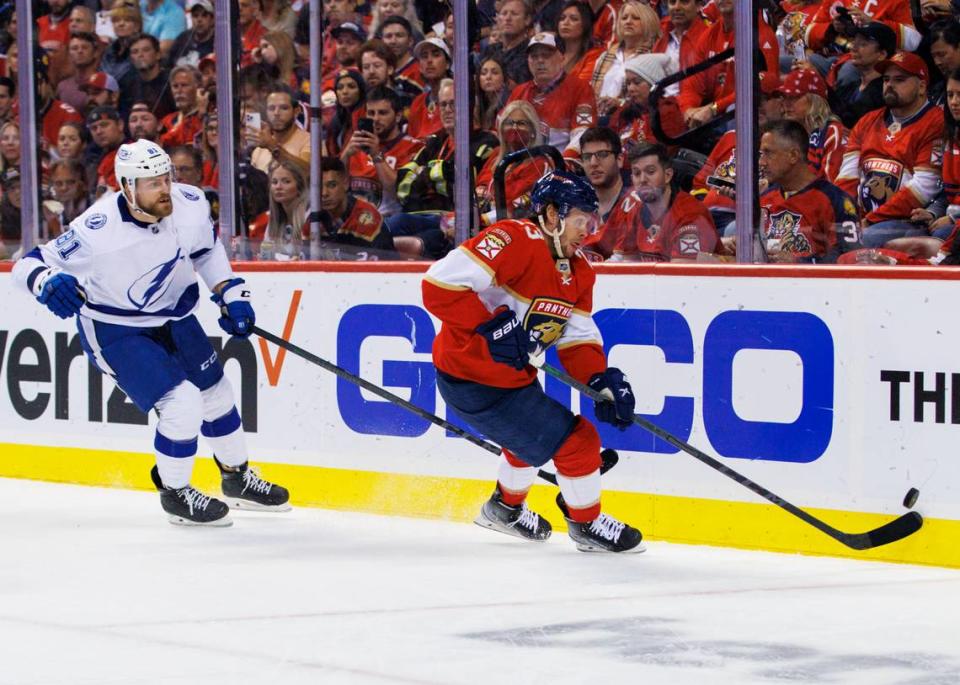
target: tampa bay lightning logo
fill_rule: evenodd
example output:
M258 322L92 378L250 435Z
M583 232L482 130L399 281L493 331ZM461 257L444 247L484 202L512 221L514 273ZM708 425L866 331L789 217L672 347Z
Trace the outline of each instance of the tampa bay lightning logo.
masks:
M195 201L199 200L199 195L181 187L180 191L183 196L187 199L191 201Z
M158 301L171 285L173 275L177 265L181 258L181 250L178 249L176 255L170 260L154 267L135 281L127 291L128 300L139 310L143 310Z
M97 230L103 227L107 221L107 215L100 213L90 215L84 222L86 227L92 230Z
M117 156L118 160L124 161L128 160L132 157L132 153L128 148L123 147L118 151Z

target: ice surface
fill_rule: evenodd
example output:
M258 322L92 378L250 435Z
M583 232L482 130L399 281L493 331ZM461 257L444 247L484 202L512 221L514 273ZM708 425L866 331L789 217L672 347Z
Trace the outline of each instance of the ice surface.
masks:
M562 683L708 685L727 683L925 685L960 683L960 571L653 543L645 554L618 557L577 553L563 534L542 545L526 543L469 525L301 509L275 515L233 512L234 526L226 529L190 529L168 525L155 494L0 479L0 684L233 684L366 683L483 684Z

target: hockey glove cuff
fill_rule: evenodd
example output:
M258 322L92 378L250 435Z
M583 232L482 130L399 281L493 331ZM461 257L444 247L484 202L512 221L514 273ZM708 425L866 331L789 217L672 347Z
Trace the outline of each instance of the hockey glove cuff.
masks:
M78 280L73 276L57 269L50 269L38 277L33 285L38 300L57 316L63 319L68 319L79 313L84 303Z
M506 307L500 307L494 317L476 328L476 332L485 338L490 354L494 361L508 365L518 370L523 370L527 365L529 356L528 351L529 336L512 310Z
M609 399L594 404L594 410L598 419L624 430L632 425L635 408L635 398L630 384L620 370L614 367L609 367L604 372L595 374L587 385Z
M246 337L250 335L252 327L255 323L255 314L250 301L250 291L246 289L244 279L238 278L228 280L219 292L212 295L211 300L220 307L222 315L218 322L221 328L231 336Z

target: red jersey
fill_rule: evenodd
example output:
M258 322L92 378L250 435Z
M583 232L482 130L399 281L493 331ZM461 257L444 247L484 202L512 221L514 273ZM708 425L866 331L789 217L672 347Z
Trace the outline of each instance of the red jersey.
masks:
M431 135L439 132L443 128L436 97L433 97L431 91L427 90L412 101L409 112L407 134L422 141Z
M818 11L807 26L805 40L808 47L817 52L828 45L826 37L833 20L837 16L836 7L841 5L849 9L859 9L874 21L886 24L897 35L898 49L913 52L920 44L922 37L914 25L909 2L902 0L830 0L822 3Z
M808 155L809 166L817 175L833 184L840 171L844 148L848 137L848 132L838 120L829 120L822 128L811 132L809 140Z
M120 190L119 184L115 174L114 164L116 155L119 148L116 148L107 152L102 158L97 168L98 182L101 180L108 187L115 192Z
M641 113L632 110L628 103L614 112L610 118L608 127L619 134L623 148L627 151L629 145L634 145L646 142L654 143L658 141L653 131L651 120L651 111L646 109ZM661 126L666 134L672 137L678 136L686 130L678 103L676 98L668 96L659 100L658 105ZM625 155L624 164L624 169L629 169L629 161Z
M735 211L735 201L719 193L716 187L710 184L710 180L714 178L735 182L736 178L736 161L735 157L736 139L736 132L731 130L722 135L708 157L707 163L702 167L695 177L693 183L693 191L702 196L703 204L709 208L727 209L731 212Z
M504 177L505 201L510 217L525 217L530 210L530 193L534 184L552 167L545 157L531 157L509 167ZM491 208L482 215L480 219L487 219L486 223L492 223L495 216L493 172L499 161L496 155L490 155L476 178L476 193L478 202L489 201Z
M714 253L720 242L715 226L707 208L686 192L678 191L672 195L667 211L659 219L654 219L648 205L634 192L625 198L622 205L628 218L626 230L622 232L614 248L614 253L650 261L669 261L673 259L695 259L700 252Z
M679 101L681 109L685 111L691 108L716 103L718 110L722 112L735 102L734 60L732 56L726 61L681 82ZM722 21L718 21L707 29L700 37L694 52L693 63L701 62L735 45L735 35L732 27L727 32ZM760 75L761 81L767 80L771 83L777 83L779 79L779 45L775 34L768 24L758 18L757 25L759 36L759 45L766 62L766 68Z
M567 270L560 271L539 228L530 221L506 220L497 223L462 244L429 269L422 283L423 302L427 310L443 322L433 345L433 361L438 369L454 377L501 388L517 388L533 383L538 373L531 365L520 371L492 360L485 339L474 329L491 318L498 307L506 306L514 311L535 344L544 350L556 344L563 365L571 375L584 383L607 367L600 333L591 316L593 289L596 276L588 261L579 252L571 259Z
M49 149L55 149L57 144L59 131L63 124L69 122L74 122L83 123L83 118L79 112L69 105L59 100L55 99L51 101L46 110L42 115L42 135L43 139L47 144Z
M69 18L65 17L60 21L54 24L52 20L52 16L48 14L36 19L37 33L37 41L42 48L48 51L53 51L66 48L70 38Z
M248 28L243 33L241 39L241 45L240 66L243 67L250 65L254 62L252 54L253 50L259 47L261 38L267 33L266 29L258 20L254 20ZM325 44L324 48L328 47Z
M380 207L383 196L383 188L375 164L366 152L358 151L350 157L347 170L350 177L350 191L363 197L375 206ZM396 170L409 162L424 147L422 142L407 135L402 134L393 140L381 144L381 153L390 168Z
M607 46L615 37L615 27L617 19L617 10L608 2L602 5L598 12L594 13L592 36L595 44L601 46Z
M786 193L778 186L772 186L760 196L761 213L760 226L768 251L790 252L795 261L835 261L840 253L859 248L859 221L853 199L838 187L819 177L803 189L792 193Z
M563 75L547 88L541 89L531 80L516 86L507 101L524 100L532 104L541 121L542 132L547 143L563 151L566 156L573 155L579 156L579 138L586 129L595 125L597 115L595 95L589 84L578 78Z
M202 117L197 110L185 116L178 111L168 115L161 120L161 128L163 132L158 139L163 147L170 147L178 145L188 145L193 146L201 133L203 129Z
M348 197L346 210L343 216L339 218L330 217L328 213L321 213L321 218L329 218L322 238L327 241L373 249L393 250L392 236L383 224L383 220L376 207L361 198L355 197ZM310 227L309 223L303 223L303 239L308 239Z
M411 59L403 66L396 69L394 73L394 79L402 77L415 83L422 88L426 86L420 71L419 61L415 58L411 57Z
M871 224L890 219L908 220L913 209L926 206L939 191L944 125L943 110L927 102L920 111L905 120L896 122L887 107L866 113L851 132L836 183L844 191L857 198L861 215Z
M674 27L671 19L668 15L661 20L661 36L652 48L651 53L657 53L674 54L671 48L675 46L676 54L681 70L691 66L696 62L697 44L710 25L701 19L694 20L686 32L680 37L679 45L673 33Z

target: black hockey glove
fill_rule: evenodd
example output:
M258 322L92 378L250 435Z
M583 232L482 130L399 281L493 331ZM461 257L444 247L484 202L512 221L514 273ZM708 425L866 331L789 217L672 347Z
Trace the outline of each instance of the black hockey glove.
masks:
M491 356L494 361L509 365L518 370L522 370L526 367L529 357L528 348L529 336L514 312L506 307L500 307L494 317L476 328L476 332L485 337Z
M610 399L594 403L594 410L598 419L624 430L632 425L635 407L635 398L630 384L620 370L614 367L609 367L604 372L595 374L590 380L588 384L592 389L603 394Z

